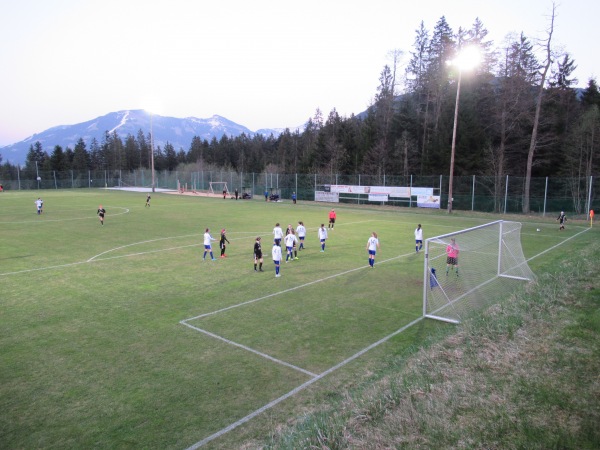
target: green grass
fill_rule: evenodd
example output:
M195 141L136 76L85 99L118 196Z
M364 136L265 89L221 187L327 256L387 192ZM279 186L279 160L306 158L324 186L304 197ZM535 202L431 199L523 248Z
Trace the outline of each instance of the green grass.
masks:
M310 380L311 376L293 367L318 375L421 316L422 255L414 255L413 229L421 222L427 238L498 219L492 216L447 215L443 212L335 205L339 220L323 254L319 252L316 230L326 219L331 205L310 203L272 203L154 194L151 208L144 208L146 194L99 190L82 191L6 192L0 195L0 424L0 440L2 448L185 448L217 432ZM415 351L431 336L453 328L424 320L206 446L213 448L237 448L244 442L264 440L283 424L319 407L323 402L337 401L343 389L359 385L384 361ZM309 230L306 245L298 261L282 265L282 278L275 278L270 253L271 231L276 222L295 225L302 219ZM570 222L566 232L558 233L554 221L535 218L523 227L523 245L526 256L534 256L583 230ZM221 228L228 229L228 258L203 262L202 234L207 226L216 238ZM381 243L375 270L368 269L365 245L372 230L378 233ZM257 235L263 236L264 273L253 272L252 247ZM184 322L292 365L283 365L179 323ZM540 272L562 247L531 260L533 270ZM569 248L589 242L595 231L570 240ZM100 203L108 210L105 225L101 226L95 213ZM38 217L33 201L39 196L45 199L44 214ZM588 328L597 327L598 318L589 317ZM221 310L227 310L197 319L191 318Z

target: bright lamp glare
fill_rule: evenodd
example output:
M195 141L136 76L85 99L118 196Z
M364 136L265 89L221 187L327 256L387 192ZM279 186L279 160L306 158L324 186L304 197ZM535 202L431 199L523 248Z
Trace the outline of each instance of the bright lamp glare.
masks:
M451 63L456 66L461 70L468 70L473 68L477 66L481 61L481 53L478 47L470 46L462 49L457 56Z
M152 98L147 98L143 100L142 101L143 109L148 113L154 115L160 114L161 110L162 112L162 107L160 101L156 99Z

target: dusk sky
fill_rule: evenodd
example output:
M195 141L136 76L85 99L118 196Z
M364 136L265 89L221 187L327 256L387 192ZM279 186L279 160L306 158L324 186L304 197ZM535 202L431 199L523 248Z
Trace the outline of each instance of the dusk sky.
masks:
M111 112L129 109L149 109L162 116L207 118L217 114L252 129L298 127L320 108L325 118L334 107L344 117L364 111L374 98L383 66L390 63L389 53L395 49L403 50L402 72L422 20L430 32L442 15L455 32L461 27L469 29L478 16L496 46L500 46L508 33L523 33L533 41L546 38L552 4L550 0L507 0L501 1L469 0L413 2L394 0L307 0L300 2L265 0L224 0L218 1L162 0L0 0L0 147L14 143L54 126L80 123ZM578 66L575 75L581 88L586 86L589 78L599 76L598 55L600 4L599 0L564 0L558 4L552 47L568 51Z

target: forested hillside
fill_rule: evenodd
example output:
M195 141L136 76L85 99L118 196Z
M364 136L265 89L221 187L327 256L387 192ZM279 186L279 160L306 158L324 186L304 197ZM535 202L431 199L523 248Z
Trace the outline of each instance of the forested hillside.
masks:
M241 172L320 173L391 175L428 175L447 174L449 170L458 82L458 69L450 63L463 48L477 45L482 55L481 63L474 69L461 74L460 101L458 110L454 175L586 177L598 173L599 163L596 154L600 138L600 92L594 78L588 79L586 88L577 90L573 73L577 64L566 51L556 52L551 41L553 18L546 35L532 39L524 34L508 36L502 43L490 42L485 24L476 19L471 28L454 30L442 16L431 31L421 24L416 31L412 48L391 51L391 62L382 69L370 108L357 116L341 117L335 109L326 114L317 109L302 131L286 131L278 137L245 136L208 141L195 137L186 148L175 148L170 144L154 148L155 170L175 170L180 164L194 164L200 167L220 167ZM150 167L150 134L140 129L136 136L130 135L123 139L107 131L102 142L93 141L88 147L82 140L73 148L43 148L39 142L31 146L25 167L19 169L32 174L37 170L130 170ZM18 170L7 163L1 166L0 178Z

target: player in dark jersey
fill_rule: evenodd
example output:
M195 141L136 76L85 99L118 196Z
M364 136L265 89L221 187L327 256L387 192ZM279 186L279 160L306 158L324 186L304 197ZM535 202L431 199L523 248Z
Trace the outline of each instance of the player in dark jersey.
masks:
M99 205L99 207L97 211L101 225L105 224L104 223L104 219L106 211L102 206L103 205Z
M151 196L149 193L147 196L145 207L150 207L150 204Z
M222 258L226 257L225 251L226 249L226 245L225 243L229 244L230 243L226 237L226 230L222 228L220 238L220 244L219 242L221 252L220 257Z
M262 267L263 263L263 257L261 244L261 240L260 236L255 239L256 240L254 244L254 270L257 271L257 264L259 265L259 269L258 271L263 271Z

